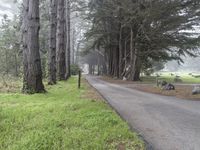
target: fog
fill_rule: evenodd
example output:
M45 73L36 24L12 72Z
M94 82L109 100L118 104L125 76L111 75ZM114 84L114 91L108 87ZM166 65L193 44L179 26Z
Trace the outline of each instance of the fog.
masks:
M17 11L18 11L18 7L20 7L15 3L13 3L17 0L0 0L0 19L2 19L3 15L6 14L7 14L9 18L12 18Z
M178 72L198 72L199 74L200 70L200 57L192 58L194 57L186 57L185 59L184 57L184 62L183 64L179 64L175 61L171 61L169 62L165 65L165 69L164 69L165 71Z

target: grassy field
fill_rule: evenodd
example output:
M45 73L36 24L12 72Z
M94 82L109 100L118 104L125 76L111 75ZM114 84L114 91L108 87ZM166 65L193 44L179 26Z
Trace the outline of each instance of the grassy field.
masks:
M200 75L198 74L193 74L193 76L191 75L188 74L190 73L183 73L179 72L181 73L165 72L160 72L162 73L157 73L161 76L157 79L162 80L164 80L170 83L175 83L174 80L176 75L180 76L180 79L183 81L178 83L193 84L200 84L200 77L195 77ZM141 77L142 81L144 82L151 83L155 83L156 81L156 76L146 76L144 77L145 76ZM172 74L174 75L171 75Z
M72 78L66 82L60 82L55 86L47 86L48 93L44 94L26 95L18 93L0 93L0 150L113 150L117 149L122 150L126 149L137 150L144 150L144 143L139 138L136 133L131 132L127 124L103 101L97 101L84 95L89 91L86 82L81 90L77 90L76 78Z

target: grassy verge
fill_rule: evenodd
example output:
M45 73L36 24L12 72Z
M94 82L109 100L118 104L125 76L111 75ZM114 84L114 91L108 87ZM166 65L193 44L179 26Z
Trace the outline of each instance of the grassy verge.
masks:
M59 82L57 86L47 87L49 93L45 94L25 95L19 93L11 94L0 94L0 149L3 150L74 150L92 150L117 149L121 150L126 149L140 150L144 149L144 143L138 138L137 134L130 131L127 124L121 120L121 118L115 114L113 110L102 101L96 101L85 96L82 96L89 90L85 84L81 90L77 90L76 78L72 78L67 82Z
M178 79L180 79L183 81L179 83L188 84L199 84L200 82L200 77L195 77L195 75L193 76L186 73L179 73L177 74L181 77ZM173 73L168 72L166 73L162 73L158 79L161 80L167 81L169 83L175 83L174 81L175 77L175 73L173 76L171 74ZM141 78L143 82L148 83L156 83L156 77L154 76L145 76Z

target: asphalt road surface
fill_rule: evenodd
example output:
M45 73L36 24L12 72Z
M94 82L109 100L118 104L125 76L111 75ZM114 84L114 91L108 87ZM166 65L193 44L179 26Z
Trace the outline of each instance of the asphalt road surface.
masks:
M88 76L86 78L91 85L98 90L101 94L108 102L129 124L132 128L136 129L141 136L147 141L149 149L160 150L200 150L200 101L195 101L179 99L174 97L170 97L157 95L143 92L128 88L121 85L114 84L108 83L99 79L98 77Z

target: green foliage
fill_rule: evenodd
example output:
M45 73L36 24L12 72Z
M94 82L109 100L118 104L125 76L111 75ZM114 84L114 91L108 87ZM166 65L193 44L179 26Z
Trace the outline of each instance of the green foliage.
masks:
M119 63L119 65L113 68L121 67L121 65L126 64L123 68L137 68L138 70L142 68L148 68L144 65L147 63L153 66L153 61L162 62L173 60L176 60L183 63L182 56L196 56L198 52L199 40L199 34L192 32L186 32L194 30L194 27L199 25L200 12L199 7L200 1L196 0L189 0L185 1L181 0L157 0L151 1L111 0L90 0L89 7L88 20L92 20L91 22L92 26L85 36L89 39L86 41L93 41L93 49L104 49L106 57L110 62L107 63L111 65L113 61ZM122 63L120 60L114 60L118 57L110 57L110 53L117 56L119 52L122 55L126 55ZM138 60L130 53L137 53ZM139 58L141 65L136 65ZM124 74L130 74L131 71L128 70L127 73L121 72ZM113 73L117 69L113 69L109 72ZM135 58L136 63L132 62ZM111 66L108 68L112 68L112 64ZM133 33L131 37L131 33Z
M71 70L71 75L78 75L80 70L79 66L75 64L73 66L72 64L70 68Z
M19 16L15 16L13 20L8 19L6 15L5 14L4 18L1 23L0 28L0 54L1 52L0 59L0 74L5 75L11 74L15 76L19 76L20 74L22 58L22 54L20 50L20 29Z
M0 126L0 150L55 150L72 149L76 150L81 149L81 150L98 149L116 149L121 144L125 145L127 149L131 149L144 150L144 145L143 143L136 134L131 132L127 124L106 104L101 101L94 101L90 99L81 98L86 91L85 85L81 90L77 90L77 78L72 78L67 82L60 82L55 86L47 86L48 93L44 94L26 95L15 93L17 94L0 94L0 119L1 117Z

